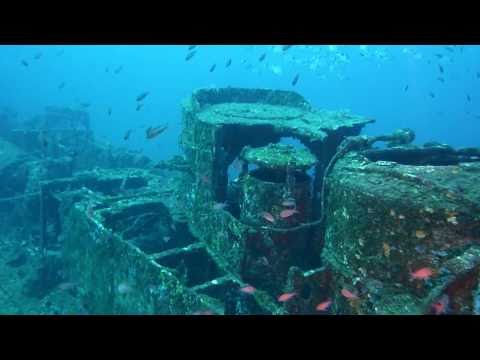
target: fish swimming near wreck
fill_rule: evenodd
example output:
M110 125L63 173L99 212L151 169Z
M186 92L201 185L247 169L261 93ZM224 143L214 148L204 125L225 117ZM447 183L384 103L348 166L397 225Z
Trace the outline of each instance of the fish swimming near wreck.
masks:
M122 282L117 286L117 290L119 294L124 295L132 292L133 291L133 287L132 286L129 282L125 281L123 282Z
M124 134L123 139L125 141L127 141L130 137L134 130L132 129L130 129Z
M356 294L345 288L342 288L341 293L341 295L347 299L352 300L358 299L358 296Z
M240 289L241 292L248 294L253 294L256 290L253 286L249 285L247 285L241 288Z
M275 219L274 217L271 213L267 212L262 212L260 215L262 218L271 223L275 223Z
M319 311L327 311L330 306L331 306L332 302L333 301L329 299L320 303L316 306L316 310Z
M39 134L38 138L40 145L41 143L42 148L46 149L48 147L49 143L49 140L46 131L41 131Z
M146 98L150 93L149 91L146 91L142 93L136 97L136 101L139 102Z
M193 52L188 53L185 59L185 61L189 61L190 60L195 56L196 52L197 51L191 51Z
M434 275L434 273L431 268L427 267L423 267L411 273L410 274L412 280L427 280Z
M148 139L152 139L156 137L162 133L168 128L168 124L166 124L161 126L155 127L149 127L146 131L146 138Z
M284 209L286 210L282 210L280 214L280 218L285 219L290 217L298 213L300 213L295 209Z
M296 74L296 75L292 81L292 86L295 86L297 83L299 79L299 74Z
M284 303L289 301L296 296L297 296L297 293L295 292L288 292L290 293L285 293L280 295L277 299L280 302Z
M443 294L438 301L433 304L432 305L432 309L435 315L440 315L445 314L448 310L449 305L450 301L449 297L447 294Z

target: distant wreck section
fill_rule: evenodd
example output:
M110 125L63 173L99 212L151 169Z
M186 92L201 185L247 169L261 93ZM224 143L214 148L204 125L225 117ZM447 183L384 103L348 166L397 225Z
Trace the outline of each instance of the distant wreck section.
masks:
M182 155L153 165L147 159L98 149L90 130L87 116L51 108L37 123L50 119L60 125L50 126L60 140L44 149L40 130L32 124L27 130L12 129L4 141L0 180L4 183L0 209L11 198L38 192L41 197L31 197L29 225L37 243L42 264L25 286L30 292L66 281L75 283L78 296L89 313L128 314L382 314L477 313L480 300L479 276L480 244L480 149L454 149L442 144L411 145L415 136L413 130L401 129L392 134L374 137L360 136L362 128L375 120L342 111L316 110L295 92L273 90L225 88L197 90L183 105ZM74 118L76 134L81 134L82 151L75 155L76 143L71 130L62 127ZM12 216L11 226L21 220ZM37 139L37 146L24 138ZM373 146L382 141L386 147Z

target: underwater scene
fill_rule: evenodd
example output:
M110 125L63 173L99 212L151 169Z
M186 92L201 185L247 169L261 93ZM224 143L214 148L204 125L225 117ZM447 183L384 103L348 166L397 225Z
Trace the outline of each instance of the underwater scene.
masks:
M480 315L480 46L466 45L5 45L0 45L0 314L61 315Z

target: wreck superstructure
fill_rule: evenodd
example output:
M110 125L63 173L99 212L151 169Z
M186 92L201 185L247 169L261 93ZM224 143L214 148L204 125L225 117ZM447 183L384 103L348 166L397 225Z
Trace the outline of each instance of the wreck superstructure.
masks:
M32 214L39 214L39 220L32 230L37 236L45 267L62 267L65 277L78 284L78 293L89 312L116 314L314 314L320 302L331 299L333 305L323 313L348 314L430 314L432 304L447 293L450 299L450 311L457 313L474 313L479 294L478 284L480 224L479 149L454 149L441 144L412 145L414 131L402 129L390 135L374 137L359 136L362 128L375 120L343 111L316 110L296 92L261 89L198 89L183 104L183 126L180 142L183 154L153 166L146 160L128 155L111 155L111 162L105 159L105 151L96 151L98 168L93 169L95 159L69 153L65 162L55 151L61 145L72 150L75 144L58 142L50 145L36 165L46 170L52 161L65 170L32 180L33 170L23 173L27 183L37 184L31 193L40 195L30 198ZM26 135L14 129L5 145L14 149L18 156L6 158L0 170L34 166L19 154L42 149L42 133L31 126L34 135ZM57 131L74 118L85 137L93 140L85 116L49 108L49 113ZM433 276L425 281L412 280L412 273L423 266L433 269ZM25 135L40 139L34 149L27 149L22 142ZM4 198L19 196L26 191L24 187L3 194ZM285 292L295 294L287 303L279 302L278 297ZM356 295L353 300L342 296L342 288ZM257 289L252 292L240 291L247 284ZM51 275L37 281L61 281ZM387 148L374 148L378 141L386 142Z

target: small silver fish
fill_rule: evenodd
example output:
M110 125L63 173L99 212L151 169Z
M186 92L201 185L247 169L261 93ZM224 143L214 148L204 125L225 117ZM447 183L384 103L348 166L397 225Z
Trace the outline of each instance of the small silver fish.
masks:
M121 282L117 287L117 289L118 293L123 295L128 293L132 292L133 289L131 285L127 282Z
M213 210L217 211L222 210L224 210L227 206L228 208L228 204L224 202L225 203L215 203L213 206Z
M421 254L425 253L426 251L426 246L424 245L418 245L414 248L415 250L415 251Z

